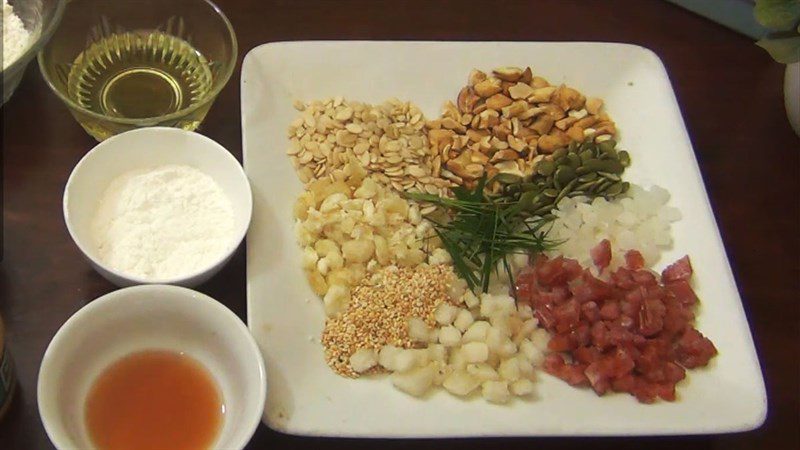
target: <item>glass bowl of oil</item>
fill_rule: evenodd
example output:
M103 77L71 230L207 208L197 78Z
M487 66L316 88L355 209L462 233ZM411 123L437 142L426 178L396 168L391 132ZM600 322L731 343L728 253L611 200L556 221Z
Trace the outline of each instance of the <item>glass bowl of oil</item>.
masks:
M237 61L237 41L232 25L219 8L208 0L73 0L68 2L61 26L38 56L39 65L47 83L68 107L73 116L88 133L99 141L128 130L150 126L164 126L193 130L201 124L216 97L231 77Z

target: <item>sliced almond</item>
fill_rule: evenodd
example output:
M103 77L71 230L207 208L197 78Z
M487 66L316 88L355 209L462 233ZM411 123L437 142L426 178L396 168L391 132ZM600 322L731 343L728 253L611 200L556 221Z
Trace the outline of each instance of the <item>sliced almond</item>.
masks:
M517 152L513 150L500 150L493 155L490 162L495 163L500 161L504 161L515 160L518 156Z
M574 117L566 117L564 118L559 120L555 122L555 126L560 129L562 130L566 130L576 122L578 121L578 119Z
M581 142L584 138L584 130L581 126L574 125L568 129L566 133L573 141Z
M552 116L546 114L538 117L534 123L529 128L534 131L540 135L544 135L550 132L555 122Z

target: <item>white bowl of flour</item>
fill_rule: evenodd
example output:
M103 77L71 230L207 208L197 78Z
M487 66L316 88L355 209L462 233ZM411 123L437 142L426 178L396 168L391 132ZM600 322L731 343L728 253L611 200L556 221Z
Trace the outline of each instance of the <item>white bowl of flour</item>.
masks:
M154 127L130 131L105 140L85 155L73 170L65 188L63 204L65 221L71 237L96 270L111 282L119 286L159 283L192 287L202 283L219 271L228 261L245 236L250 222L252 210L252 195L248 181L240 164L224 147L203 135L178 129Z

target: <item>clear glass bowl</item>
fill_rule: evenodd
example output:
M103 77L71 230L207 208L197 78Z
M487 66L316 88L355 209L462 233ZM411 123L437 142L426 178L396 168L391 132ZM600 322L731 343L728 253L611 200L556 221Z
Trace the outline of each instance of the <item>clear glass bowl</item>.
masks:
M14 13L19 17L30 34L30 41L27 48L18 59L2 70L3 88L3 96L2 103L5 104L12 95L21 80L27 66L52 35L61 20L67 0L10 0L9 4L13 7Z
M128 130L151 126L164 126L193 130L200 125L218 94L230 79L237 61L237 41L232 25L218 7L208 0L70 0L67 5L63 22L51 41L43 48L38 57L40 68L47 83L88 133L99 141ZM171 78L146 64L141 67L113 58L117 50L133 47L148 55L148 64L167 51L152 42L155 38L172 42L170 50L185 45L191 46L188 54L203 61L200 77L203 88ZM76 74L92 60L91 55L106 54L108 59L99 61L104 70L101 88L82 91L86 78ZM148 102L141 102L132 92L147 92L152 99ZM100 43L115 42L110 52ZM108 94L116 89L121 97ZM125 90L125 86L137 86L132 90Z

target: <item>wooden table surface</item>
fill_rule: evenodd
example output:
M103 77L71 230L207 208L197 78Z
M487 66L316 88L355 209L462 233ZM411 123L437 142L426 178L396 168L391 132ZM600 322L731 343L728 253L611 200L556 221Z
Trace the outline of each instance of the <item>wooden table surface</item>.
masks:
M451 441L388 441L311 439L281 435L261 425L248 448L400 448L405 446L467 448L565 449L590 444L595 448L650 449L770 449L800 449L799 412L800 375L798 306L800 292L800 141L788 125L783 104L783 67L773 61L749 39L661 0L577 1L554 0L544 1L360 1L218 0L237 31L241 58L254 46L271 41L317 39L379 39L572 41L576 40L626 42L649 47L664 60L681 107L751 325L766 380L770 409L765 425L753 432L718 436L651 438L455 440ZM0 449L52 449L39 420L36 403L36 383L39 365L48 342L67 318L90 300L115 289L91 269L68 236L61 216L62 187L75 164L94 144L45 85L36 65L32 63L18 91L2 109L3 120L5 256L0 267L0 311L8 326L7 336L17 366L20 388L12 409L0 425ZM241 157L239 70L222 92L200 130ZM213 296L245 318L245 259L242 247L227 268L199 290Z

